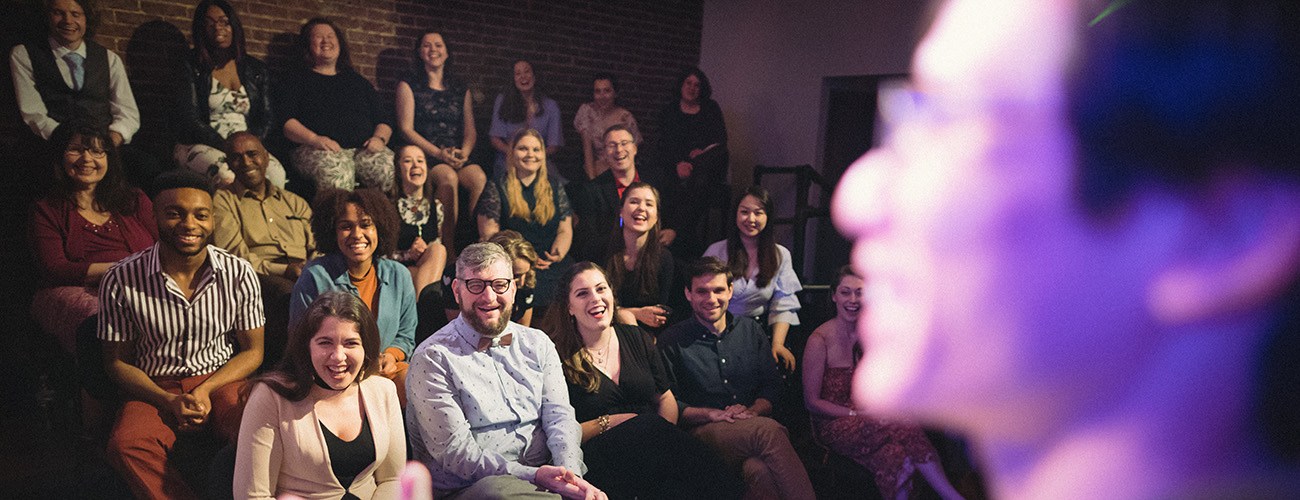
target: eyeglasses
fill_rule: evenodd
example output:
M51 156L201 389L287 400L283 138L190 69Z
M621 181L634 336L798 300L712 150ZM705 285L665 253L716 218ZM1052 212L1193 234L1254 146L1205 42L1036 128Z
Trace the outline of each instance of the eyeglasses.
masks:
M634 144L634 141L625 140L618 142L609 142L605 144L606 149L614 150L620 147L627 147L630 145Z
M460 279L468 291L474 294L482 293L487 287L490 284L493 291L498 294L503 294L508 291L513 280L505 278L500 278L491 280L473 279L464 279Z
M65 155L69 157L78 157L84 154L88 154L92 158L100 159L106 157L107 153L107 150L101 147L93 146L83 146L79 144L69 144L65 150Z

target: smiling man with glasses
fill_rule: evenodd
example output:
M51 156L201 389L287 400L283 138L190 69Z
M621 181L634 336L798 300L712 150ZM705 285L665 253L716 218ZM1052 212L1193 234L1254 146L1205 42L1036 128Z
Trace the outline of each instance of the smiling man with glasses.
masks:
M527 498L549 498L557 494L566 498L607 498L582 477L581 432L570 404L558 353L546 333L509 321L517 289L512 272L512 260L502 247L494 243L475 243L460 253L452 286L461 315L425 340L413 353L407 384L407 429L415 458L429 467L438 498L500 498L533 495Z

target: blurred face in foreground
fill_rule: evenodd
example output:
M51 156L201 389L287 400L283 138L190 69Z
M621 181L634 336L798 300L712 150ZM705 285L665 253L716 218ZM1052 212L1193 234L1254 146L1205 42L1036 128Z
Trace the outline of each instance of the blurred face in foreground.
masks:
M851 166L837 191L833 207L836 224L855 242L852 260L858 274L872 277L866 291L873 312L858 324L867 353L854 384L856 399L880 412L909 414L960 427L1003 426L1047 422L1078 410L1093 390L1115 383L1148 346L1140 334L1151 321L1144 309L1144 278L1149 277L1151 256L1142 244L1144 232L1160 233L1158 221L1130 215L1115 225L1089 217L1079 204L1075 189L1074 139L1066 123L1064 70L1075 37L1072 4L1060 1L1016 1L1017 7L991 9L977 1L957 0L947 3L916 52L911 85L884 93L881 105L889 134L883 143Z

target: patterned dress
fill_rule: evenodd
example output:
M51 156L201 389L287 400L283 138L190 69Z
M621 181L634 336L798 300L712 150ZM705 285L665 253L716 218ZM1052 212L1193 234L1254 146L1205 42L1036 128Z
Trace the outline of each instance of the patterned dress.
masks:
M910 476L916 464L926 463L935 460L936 451L918 426L882 420L869 416L860 416L835 418L813 417L813 427L816 439L835 453L849 457L872 473L878 488L884 498L896 498L899 490L911 491L913 482L909 479L904 484L899 485L900 478ZM826 401L845 406L850 406L850 391L853 367L827 367L824 372L820 397Z
M247 119L252 103L244 86L237 90L228 89L213 77L208 102L210 113L209 125L223 138L227 138L234 133L248 130ZM224 151L204 144L177 144L172 152L177 163L192 170L206 175L214 186L228 186L234 179L234 173L229 168ZM284 188L286 182L286 173L280 161L273 156L269 156L266 177L269 182L277 187Z

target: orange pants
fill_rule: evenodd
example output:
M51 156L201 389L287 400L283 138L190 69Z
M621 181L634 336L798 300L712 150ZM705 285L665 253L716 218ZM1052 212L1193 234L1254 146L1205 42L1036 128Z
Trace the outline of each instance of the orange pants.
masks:
M177 438L175 417L169 410L162 410L148 403L137 400L129 400L124 403L110 435L107 453L110 462L128 483L136 497L142 499L198 498L185 482L176 468L168 464L168 458ZM223 385L210 393L211 408L208 418L208 426L229 442L236 441L243 408L239 401L239 391L246 382L242 380ZM189 377L160 377L152 379L162 389L175 394L188 393L208 378L209 374Z

